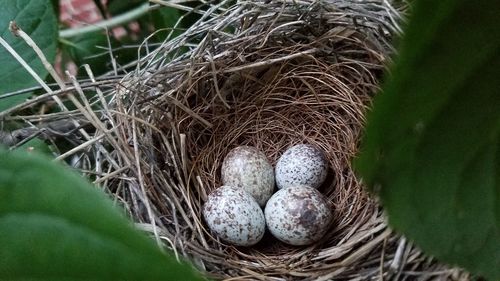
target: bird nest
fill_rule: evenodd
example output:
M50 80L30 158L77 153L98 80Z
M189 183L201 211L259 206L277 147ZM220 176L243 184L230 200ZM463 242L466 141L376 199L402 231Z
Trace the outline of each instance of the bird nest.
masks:
M89 69L89 81L73 81L73 86L33 99L31 104L56 96L66 97L76 106L61 113L42 116L24 116L21 120L45 122L41 136L48 140L54 137L54 125L64 122L66 133L55 136L68 141L57 156L80 170L122 204L140 228L148 232L177 256L184 256L209 277L218 279L299 280L363 280L384 278L409 279L436 277L447 278L453 272L427 258L409 243L391 232L376 200L367 193L354 173L351 163L357 151L367 111L378 88L381 76L393 51L391 43L398 33L401 20L401 6L397 9L386 1L288 1L240 1L231 5L225 0L190 11L203 14L200 20L180 35L167 41L140 59L129 73L119 79L109 76L94 80ZM211 233L200 214L208 193L221 185L221 164L228 151L239 145L252 145L263 151L273 165L286 148L299 143L313 144L325 151L329 164L329 175L320 190L332 204L334 220L332 226L321 240L309 246L289 246L268 235L257 245L250 247L236 247L221 241ZM83 94L88 90L97 94L88 100ZM30 104L25 104L3 114L9 114Z

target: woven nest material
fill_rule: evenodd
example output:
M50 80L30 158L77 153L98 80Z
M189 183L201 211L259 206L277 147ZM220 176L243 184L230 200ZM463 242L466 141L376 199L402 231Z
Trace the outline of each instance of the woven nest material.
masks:
M400 12L387 1L283 1L239 2L230 6L226 2L204 6L206 10L191 10L202 14L202 18L182 34L164 43L137 62L133 71L121 78L104 78L87 82L74 81L75 86L55 93L68 94L77 109L47 116L23 116L22 120L42 120L51 124L70 119L82 126L63 136L73 145L71 150L62 151L58 159L65 159L103 187L126 208L137 224L174 252L175 256L184 256L209 277L219 279L294 280L367 280L371 279L418 280L451 278L458 273L438 264L389 230L376 200L369 195L354 174L351 163L356 154L364 122L364 116L378 87L381 76L393 51L390 43L399 32ZM209 193L221 185L220 172L222 161L230 149L240 145L251 145L263 150L273 165L286 148L299 143L311 143L325 151L330 165L329 177L321 189L333 205L334 223L325 237L313 245L300 247L286 245L268 235L254 247L235 247L221 241L211 233L202 220L201 209ZM96 89L97 96L87 101L82 92Z

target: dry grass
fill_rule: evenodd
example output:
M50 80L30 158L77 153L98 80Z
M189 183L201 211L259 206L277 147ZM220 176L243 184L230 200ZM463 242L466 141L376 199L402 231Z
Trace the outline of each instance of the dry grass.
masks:
M449 269L422 255L420 251L391 232L377 203L365 190L354 174L351 163L356 154L365 116L393 50L390 43L400 30L401 12L386 1L240 1L232 6L225 1L195 9L162 1L153 1L202 14L202 19L181 35L166 42L124 70L131 70L118 81L114 77L93 78L89 69L90 82L73 81L73 86L50 91L44 96L0 114L5 122L23 120L30 125L29 131L39 131L60 120L71 122L70 129L44 130L43 137L49 141L60 137L73 143L71 149L58 151L58 160L65 160L104 188L130 215L142 229L152 234L160 245L170 248L176 256L187 258L210 277L229 280L331 280L418 280L467 278L460 271ZM228 151L238 145L250 144L264 151L274 164L285 148L298 143L312 143L326 151L330 165L330 175L321 190L334 205L334 223L326 236L318 243L305 247L294 247L283 244L268 235L256 247L242 248L225 244L212 235L201 219L200 210L208 193L220 185L220 165ZM37 106L54 96L72 101L76 109L61 108L60 114L23 114L20 109ZM98 94L89 101L83 93L95 89Z

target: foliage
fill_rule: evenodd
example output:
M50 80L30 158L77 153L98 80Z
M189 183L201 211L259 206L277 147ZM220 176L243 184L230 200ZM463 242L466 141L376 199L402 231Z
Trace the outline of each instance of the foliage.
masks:
M109 49L110 45L113 50L113 59L117 60L117 65L125 65L133 60L137 59L137 46L143 42L145 38L157 30L173 28L182 14L178 10L167 7L162 7L148 13L133 21L136 25L135 26L128 22L119 27L124 30L124 34L115 36L113 32L106 33L102 31L82 34L69 38L61 38L61 43L60 48L66 61L72 61L77 65L90 64L95 75L99 75L113 70ZM108 16L118 16L128 12L147 2L147 0L135 0L133 1L108 1L106 5L100 5L101 13L104 18ZM148 39L149 46L162 42L166 37L167 32L159 32L158 35ZM101 3L96 0L95 3Z
M51 151L49 146L42 140L37 138L34 138L30 140L23 144L18 147L19 150L23 150L32 153L39 153L47 155L51 155Z
M498 22L500 7L496 1L483 1L479 4L468 1L436 1L421 0L415 2L414 9L399 49L400 53L385 85L383 93L376 98L373 111L369 116L361 156L357 162L358 170L368 184L378 190L392 226L414 240L424 250L442 260L462 266L496 280L500 278L500 115L498 100L500 85L498 70L500 66L500 26Z
M179 264L172 257L164 255L151 240L134 230L128 221L113 207L105 196L72 172L49 162L49 160L36 155L17 152L0 151L0 279L5 280L193 280L201 280L189 266Z
M47 57L49 61L53 62L56 54L58 28L57 23L57 18L54 13L54 9L49 1L40 1L20 0L16 1L6 0L0 0L0 36L10 44L38 74L42 78L46 76L47 72L40 61L29 46L23 41L11 34L9 30L9 22L14 21L35 41ZM0 80L5 82L0 83L0 94L31 87L36 85L37 83L25 69L10 55L6 49L0 46ZM0 100L0 112L25 100L30 94L22 94Z
M141 48L142 55L155 47L155 43L161 42L165 39L168 32L177 22L182 15L180 11L166 7L156 9L151 12L123 23L121 27L124 32L116 36L114 32L105 33L104 29L96 32L76 34L70 37L59 38L58 31L58 26L62 26L64 22L58 22L59 4L58 0L32 1L10 1L0 0L3 8L0 12L0 27L2 32L1 36L20 54L42 79L47 76L47 72L31 47L26 44L22 39L14 37L8 29L10 20L15 20L18 26L29 35L45 55L50 63L54 64L57 51L61 59L58 63L61 69L66 69L67 65L74 63L77 67L76 77L87 76L81 65L86 64L90 65L94 75L100 75L113 70L112 58L118 67L125 65L138 58L137 46L155 30L166 29L148 40L148 50ZM18 93L13 92L38 85L35 80L5 48L0 47L0 79L10 82L0 84L0 112L24 101L32 96L37 95L37 91ZM145 4L148 0L120 1L109 1L103 5L100 0L94 0L95 3L103 18L118 16L122 13L128 13L139 6ZM10 130L17 127L19 123L10 121L2 123L2 130ZM36 144L40 151L50 151L50 147L39 140ZM55 112L59 109L54 106L43 107L44 112ZM39 108L31 108L33 114L38 114ZM46 80L47 84L53 82L50 76ZM93 92L85 92L88 97L92 96ZM136 28L131 28L132 24L136 24ZM114 50L109 52L110 47Z

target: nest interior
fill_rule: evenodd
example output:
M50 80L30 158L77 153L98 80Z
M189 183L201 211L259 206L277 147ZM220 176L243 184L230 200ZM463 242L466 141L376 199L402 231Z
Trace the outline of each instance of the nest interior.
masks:
M350 162L355 154L362 126L364 113L376 88L382 57L367 52L362 33L348 32L348 36L332 34L313 42L267 42L272 47L232 46L241 56L253 58L252 63L264 62L273 56L286 57L318 47L318 52L266 66L261 66L227 74L222 73L226 67L237 67L243 63L239 60L214 60L216 79L211 72L200 72L200 76L188 77L196 82L186 86L179 94L178 99L184 97L192 113L176 109L172 119L178 126L178 131L186 136L186 149L191 160L188 169L191 175L198 176L203 184L197 191L201 194L192 202L196 209L193 214L199 215L207 193L220 186L220 167L229 150L239 145L252 145L265 152L273 165L286 148L299 143L309 143L321 148L328 157L330 169L328 180L320 189L328 198L334 209L334 225L319 243L306 248L288 246L269 236L256 246L248 248L235 248L218 241L201 223L202 234L208 246L202 250L218 256L221 263L210 265L219 270L228 265L232 277L254 271L270 276L268 270L274 267L274 271L287 275L318 271L329 272L328 264L337 262L327 253L334 252L338 255L344 255L342 245L352 244L351 250L364 240L356 235L373 227L370 217L377 212L377 204L368 197L353 173ZM359 50L358 54L350 55L348 50ZM353 227L360 227L356 232Z
M448 277L453 273L426 257L403 238L398 237L389 230L378 204L365 190L354 174L351 162L356 153L365 120L364 116L370 105L390 56L393 52L392 39L399 32L400 12L387 1L283 1L224 1L208 2L202 10L185 7L194 13L202 13L201 19L175 38L171 38L132 65L132 70L118 80L115 76L95 80L89 71L90 83L74 81L75 86L48 95L43 98L66 94L73 90L80 95L70 97L77 109L58 114L14 117L26 121L41 120L50 124L71 119L70 133L61 134L74 145L73 149L62 151L58 157L79 169L123 205L136 223L179 257L184 256L209 277L218 279L299 280L363 280L394 277L405 279L426 278L432 276ZM229 150L240 145L252 145L263 151L274 165L279 156L289 147L299 143L310 143L326 152L330 168L327 180L320 189L333 206L334 222L324 238L312 245L300 247L285 245L267 234L256 247L232 247L213 236L202 220L201 209L209 193L220 185L220 166ZM86 100L84 91L97 91L94 99ZM40 97L15 109L25 107L44 100ZM43 136L50 140L47 129ZM2 114L14 113L14 109Z

